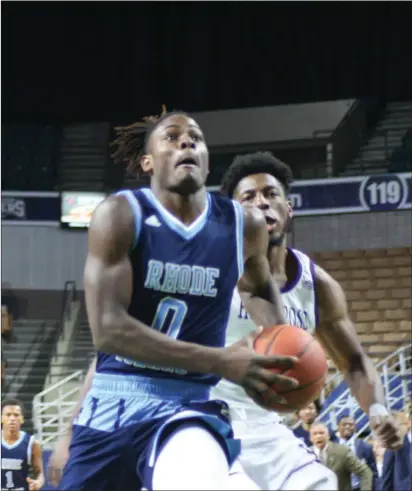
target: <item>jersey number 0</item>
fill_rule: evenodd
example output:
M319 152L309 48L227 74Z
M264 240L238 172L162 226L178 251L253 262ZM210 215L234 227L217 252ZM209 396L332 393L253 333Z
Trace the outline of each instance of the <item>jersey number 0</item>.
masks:
M181 300L170 297L165 297L159 302L157 309L152 325L153 328L165 334L174 339L178 338L186 315L188 310L187 303Z

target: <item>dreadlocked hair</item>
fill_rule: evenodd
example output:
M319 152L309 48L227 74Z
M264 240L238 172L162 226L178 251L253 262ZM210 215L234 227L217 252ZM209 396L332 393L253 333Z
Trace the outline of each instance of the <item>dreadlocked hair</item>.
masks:
M151 134L158 124L174 113L167 113L166 106L162 104L162 110L160 115L152 116L146 116L139 121L127 126L123 126L115 127L116 138L111 142L110 146L116 148L111 155L115 163L125 163L127 172L139 175L142 173L140 165L140 159L146 152L147 143Z
M290 187L293 180L293 175L290 167L278 159L269 151L236 156L224 175L221 182L221 193L226 196L232 198L235 190L239 182L244 178L250 175L263 173L273 175L282 185L286 195L289 193Z

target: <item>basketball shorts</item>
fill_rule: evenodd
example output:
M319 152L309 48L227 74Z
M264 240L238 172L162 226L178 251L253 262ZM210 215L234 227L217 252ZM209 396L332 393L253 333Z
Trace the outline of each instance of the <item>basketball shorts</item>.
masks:
M215 436L225 452L230 466L240 452L240 442L234 439L228 416L229 412L226 403L219 401L209 401L209 387L191 382L168 379L160 379L137 376L98 374L94 375L93 384L82 405L81 411L75 422L69 456L59 487L60 490L104 491L123 491L128 489L137 491L142 488L151 489L153 470L164 441L172 432L177 431L180 424L192 421L205 427Z
M241 454L231 469L231 474L244 472L260 489L285 491L290 490L311 490L315 491L326 490L332 491L337 490L337 480L334 473L319 462L314 452L299 439L295 437L291 430L282 423L280 418L276 413L264 412L259 408L231 406L231 417L235 437L241 439Z

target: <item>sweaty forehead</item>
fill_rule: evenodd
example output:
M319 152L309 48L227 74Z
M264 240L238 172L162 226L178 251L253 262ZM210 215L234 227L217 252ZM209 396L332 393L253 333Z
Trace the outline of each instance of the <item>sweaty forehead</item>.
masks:
M264 189L269 187L282 190L283 188L281 184L275 177L270 174L264 173L258 173L256 174L252 174L245 177L240 180L236 187L236 194L240 195L246 192L257 191Z

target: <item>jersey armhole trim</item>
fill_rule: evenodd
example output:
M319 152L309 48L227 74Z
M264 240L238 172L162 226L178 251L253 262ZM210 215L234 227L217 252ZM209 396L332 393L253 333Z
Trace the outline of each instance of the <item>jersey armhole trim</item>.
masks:
M29 466L33 465L32 464L32 455L33 445L35 440L33 435L31 435L29 441L29 443L27 449L27 461Z
M315 264L310 258L310 270L312 278L313 285L314 299L314 305L315 325L315 330L318 325L319 316L318 301L316 287L316 277L315 268Z
M124 196L127 200L132 211L134 222L134 236L133 245L132 249L134 249L138 243L141 231L142 223L142 213L140 205L135 195L129 190L124 190L116 193L116 196Z
M232 200L233 206L234 206L236 226L236 244L237 258L239 279L243 276L244 270L244 239L244 215L242 206L236 201Z

